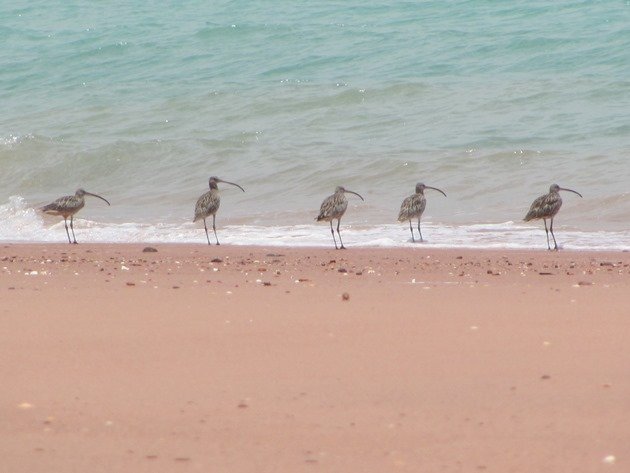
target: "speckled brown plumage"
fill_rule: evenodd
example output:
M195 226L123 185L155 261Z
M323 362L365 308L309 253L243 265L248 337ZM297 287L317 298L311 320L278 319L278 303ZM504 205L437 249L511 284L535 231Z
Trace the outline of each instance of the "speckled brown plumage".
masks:
M539 219L543 219L547 238L548 249L551 250L549 238L549 233L550 231L554 242L554 250L558 250L558 247L553 230L553 220L555 216L559 211L562 205L562 199L559 194L560 190L572 192L582 197L580 193L570 189L562 188L558 184L553 184L550 188L548 193L537 198L532 203L528 212L524 218L524 221L529 221ZM550 226L548 230L546 220L550 218Z
M409 222L412 239L412 242L415 242L414 234L412 224L412 219L417 218L418 220L418 227L417 225L421 243L423 240L420 224L421 218L426 206L426 198L424 195L424 189L432 189L441 192L445 197L446 195L442 190L428 186L422 183L416 183L415 194L414 194L404 199L401 205L398 217L398 221L402 222L408 220Z
M220 206L220 198L217 184L220 182L232 185L240 189L245 192L243 188L239 185L228 181L225 181L215 176L209 177L209 191L200 196L196 203L193 222L203 219L208 245L211 245L209 238L206 221L206 218L211 215L213 219L213 229L216 241L216 245L220 244L217 236L215 223L216 219L216 213Z
M110 205L109 201L99 195L88 192L81 188L75 192L75 195L61 197L49 204L42 207L40 210L47 214L61 216L64 218L65 227L68 237L69 243L77 244L73 228L73 216L84 207L85 203L84 195L89 195L101 199ZM71 240L67 222L67 217L70 217L70 228L72 232L73 240Z
M340 225L340 220L347 208L348 202L345 193L351 193L364 200L358 193L348 190L341 186L339 186L335 189L335 193L325 198L321 205L319 214L316 218L317 221L326 221L330 222L331 230L336 250L337 249L345 249L341 237L339 229ZM332 223L333 219L337 219L337 231L340 241L340 248L337 246Z

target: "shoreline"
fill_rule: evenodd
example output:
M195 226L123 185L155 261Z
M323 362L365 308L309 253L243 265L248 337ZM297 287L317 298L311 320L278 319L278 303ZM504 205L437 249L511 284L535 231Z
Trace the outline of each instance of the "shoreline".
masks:
M7 380L0 394L0 455L11 472L80 471L171 471L176 468L239 472L324 470L331 471L483 471L592 472L628 465L630 429L630 317L630 253L622 251L475 250L420 248L351 248L347 250L195 244L0 244L0 379Z
M423 247L450 249L491 249L500 250L504 248L546 250L544 225L511 221L473 222L445 224L428 219L422 222L425 241ZM132 244L140 241L149 244L168 244L172 243L199 244L205 243L203 224L194 224L187 220L175 219L171 221L141 222L108 222L77 218L75 230L79 244ZM223 217L219 220L218 235L222 244L240 246L268 246L310 248L331 248L333 244L328 225L312 223L312 219L297 218L298 224L260 225L268 221L260 217L227 219ZM67 241L63 220L44 216L29 210L9 210L6 223L0 231L0 243L22 244L33 243L61 244ZM342 224L342 235L348 248L411 248L417 245L411 242L408 224L391 222L373 223L382 220L378 218L370 224L350 219ZM630 231L615 224L606 230L587 226L588 230L580 230L581 225L556 226L557 239L562 250L608 251L630 250ZM91 216L88 212L83 217Z

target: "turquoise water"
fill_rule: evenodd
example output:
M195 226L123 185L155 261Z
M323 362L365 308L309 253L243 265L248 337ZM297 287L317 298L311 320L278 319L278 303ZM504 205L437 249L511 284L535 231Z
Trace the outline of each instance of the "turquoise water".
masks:
M406 244L408 228L394 225L399 205L419 180L445 190L449 198L429 193L425 220L431 225L452 229L451 241L484 225L502 225L517 231L531 201L555 182L583 193L584 199L568 193L555 227L578 235L577 241L609 241L611 247L630 246L630 1L524 1L382 2L365 6L363 2L124 2L99 6L88 2L31 2L0 3L0 235L0 239L65 239L64 225L29 210L82 187L108 197L112 208L90 200L79 215L87 221L79 224L104 240L166 238L156 228L194 239L202 227L191 223L195 199L207 189L207 178L213 174L241 184L246 194L225 188L217 222L238 242L253 226L282 234L313 233L312 243L329 236L325 226L311 225L322 199L341 184L364 195L366 203L352 203L343 222L372 236L391 225L390 244ZM527 224L523 231L539 244L540 226Z

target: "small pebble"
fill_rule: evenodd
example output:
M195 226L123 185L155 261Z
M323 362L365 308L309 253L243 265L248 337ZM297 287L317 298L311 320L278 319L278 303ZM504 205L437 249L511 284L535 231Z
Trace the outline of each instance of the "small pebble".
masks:
M156 248L152 247L146 247L141 251L146 253L151 252L157 252L158 250Z
M613 455L607 455L607 456L603 458L602 462L606 464L610 464L611 465L615 463L616 461L616 457Z
M345 292L342 295L342 299L343 301L347 301L351 298L350 297L349 293Z

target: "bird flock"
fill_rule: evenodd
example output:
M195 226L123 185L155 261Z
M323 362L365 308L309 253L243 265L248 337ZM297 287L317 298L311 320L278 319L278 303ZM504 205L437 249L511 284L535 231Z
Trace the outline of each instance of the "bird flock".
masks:
M558 191L568 191L583 197L579 192L552 184L548 193L535 199L525 217L524 221L543 219L547 240L548 250L552 250L549 238L550 232L554 243L554 250L558 250L558 246L553 230L553 221L563 203ZM314 220L329 222L335 249L346 249L340 234L340 222L347 209L348 201L345 194L349 193L355 195L364 201L362 195L338 185L333 194L325 198L321 205L319 214ZM73 195L62 197L39 209L44 213L63 217L69 244L78 244L74 235L73 216L84 207L86 195L98 198L110 205L109 201L99 195L88 192L81 188ZM212 176L209 180L209 191L200 196L196 202L193 221L203 220L208 245L211 245L206 221L208 217L212 216L212 227L217 245L220 245L216 230L216 214L220 205L218 183L228 184L237 187L244 192L244 188L237 184ZM426 206L425 189L436 190L446 197L445 191L417 182L415 189L415 193L404 199L401 205L398 217L399 222L409 221L412 242L416 242L412 221L417 218L417 228L420 242L424 241L421 232L421 218ZM332 222L337 219L337 234L340 243L338 246ZM72 233L71 240L67 219L70 218L70 229ZM547 220L551 222L547 228Z

